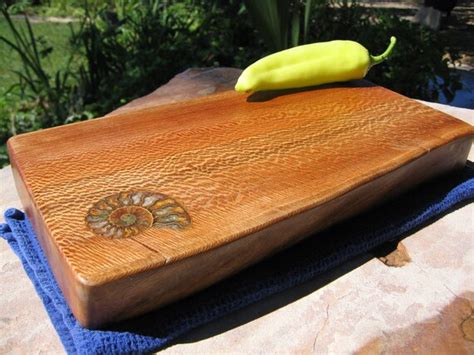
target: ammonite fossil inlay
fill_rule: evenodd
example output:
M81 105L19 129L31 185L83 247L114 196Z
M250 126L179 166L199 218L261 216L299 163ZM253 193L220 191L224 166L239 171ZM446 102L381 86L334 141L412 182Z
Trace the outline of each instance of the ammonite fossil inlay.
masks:
M108 196L98 201L88 212L86 219L87 225L95 234L115 238L121 238L133 236L150 227L184 228L190 224L190 218L188 214L181 205L172 198L163 194L144 191L130 191Z

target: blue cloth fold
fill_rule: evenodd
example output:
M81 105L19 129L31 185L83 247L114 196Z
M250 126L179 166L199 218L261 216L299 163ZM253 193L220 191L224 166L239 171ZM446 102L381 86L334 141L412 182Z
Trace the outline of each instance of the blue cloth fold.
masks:
M102 330L89 330L81 327L70 311L53 276L30 223L22 211L10 209L5 212L6 224L0 225L0 233L20 259L26 272L33 283L67 352L85 354L108 354L139 353L155 351L168 345L179 336L199 326L212 321L272 295L305 282L360 254L367 252L388 241L399 239L457 207L474 201L474 165L469 162L463 170L425 184L383 205L307 239L301 243L199 293L166 307L137 318L119 323Z

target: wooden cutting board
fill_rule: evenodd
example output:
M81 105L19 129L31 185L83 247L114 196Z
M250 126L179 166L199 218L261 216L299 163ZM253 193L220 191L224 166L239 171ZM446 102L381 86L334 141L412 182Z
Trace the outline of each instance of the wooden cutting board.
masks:
M140 314L191 294L315 232L360 212L429 178L464 166L474 134L473 127L447 115L380 87L367 87L328 87L315 90L297 91L264 100L233 92L113 116L16 136L9 140L8 147L18 189L27 214L31 220L57 280L75 316L85 327L100 327L108 323Z

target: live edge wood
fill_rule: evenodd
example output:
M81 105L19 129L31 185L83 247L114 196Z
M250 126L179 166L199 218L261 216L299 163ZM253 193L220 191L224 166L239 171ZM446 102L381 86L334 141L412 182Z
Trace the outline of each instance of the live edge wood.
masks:
M9 140L8 146L18 191L56 278L74 314L83 326L94 328L143 313L193 293L305 237L433 177L463 166L469 152L474 131L472 127L452 117L379 87L330 87L278 96L266 101L253 102L245 95L231 92L170 105L152 108L17 136ZM150 227L131 237L111 238L98 234L85 222L92 206L105 197L122 192L143 190L167 195L176 202L178 210L188 213L191 223L181 228Z

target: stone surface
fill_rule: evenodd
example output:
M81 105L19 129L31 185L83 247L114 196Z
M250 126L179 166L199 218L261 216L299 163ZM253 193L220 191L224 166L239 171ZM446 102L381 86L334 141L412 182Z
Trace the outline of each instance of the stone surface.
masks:
M0 354L13 353L60 353L64 351L39 297L37 296L33 285L25 273L19 260L4 240L0 238ZM0 169L0 223L4 222L3 213L9 207L21 208L21 204L17 195L10 166Z
M389 267L370 255L364 255L310 282L267 299L198 329L181 338L163 352L174 354L203 353L271 353L275 352L308 353L359 353L363 354L394 353L474 353L473 330L474 281L474 207L472 203L457 210L406 238L403 243L406 250L395 249L396 261L405 260L408 253L411 261L400 267ZM57 336L30 282L17 259L4 241L0 241L0 353L60 353L64 352ZM131 102L120 110L131 110L211 93L231 88L240 71L236 69L191 69L177 76L165 86L145 97ZM20 207L9 167L0 170L0 210L10 207ZM424 103L474 124L474 111L437 104ZM474 161L474 150L469 158Z

